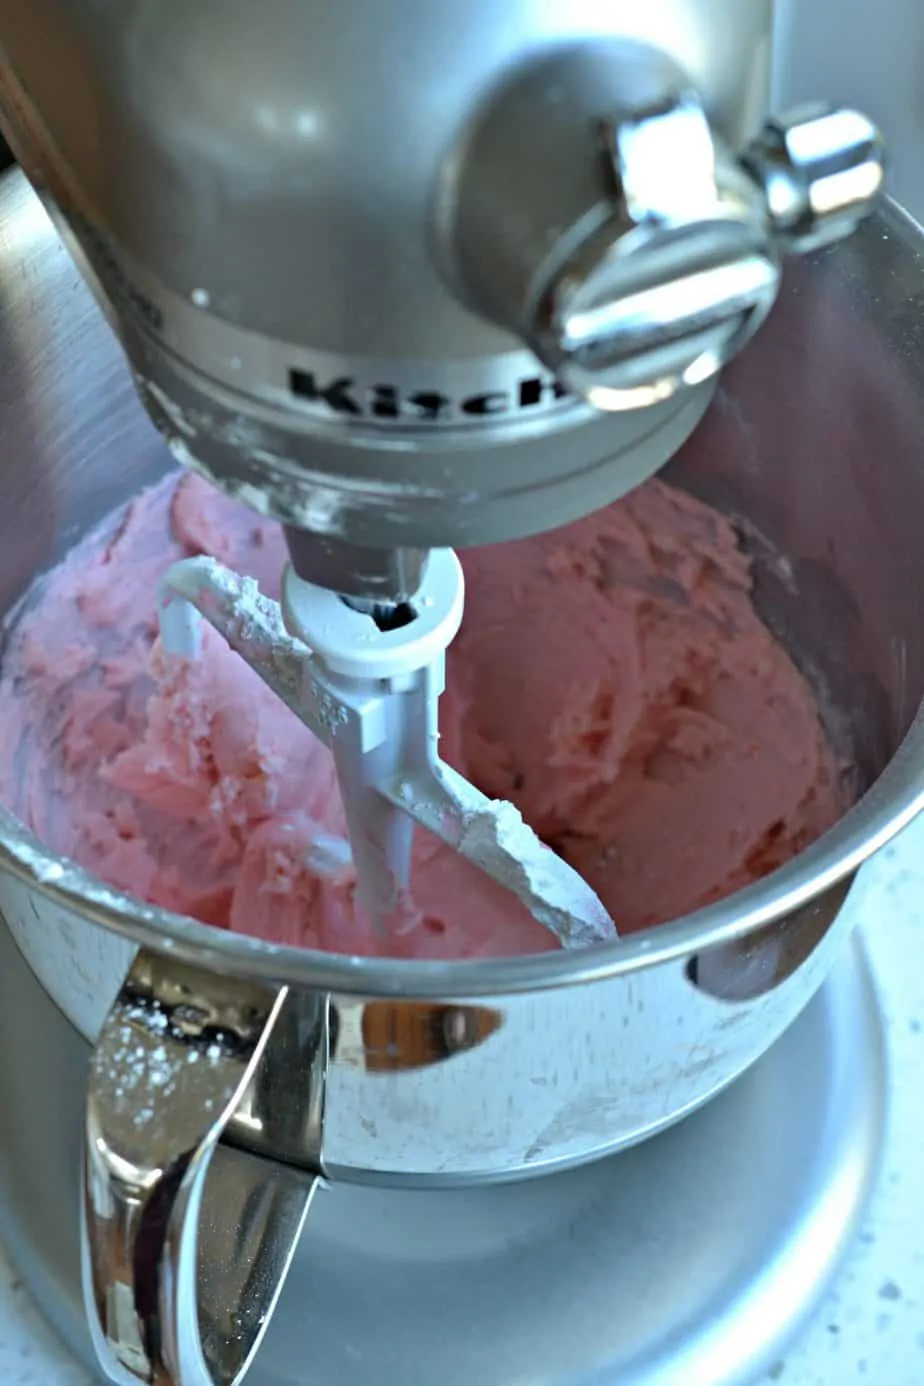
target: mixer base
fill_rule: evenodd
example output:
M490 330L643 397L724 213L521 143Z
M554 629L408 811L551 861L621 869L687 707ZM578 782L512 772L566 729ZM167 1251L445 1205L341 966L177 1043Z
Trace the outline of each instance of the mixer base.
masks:
M552 1386L742 1386L773 1365L835 1272L862 1212L877 1166L885 1100L884 1050L875 993L861 947L853 944L812 1006L758 1065L706 1108L645 1145L580 1169L516 1185L457 1191L419 1192L337 1186L315 1199L308 1232L248 1386L368 1386L369 1381L497 1386L536 1380ZM89 1364L92 1354L79 1300L78 1173L87 1046L46 998L0 926L0 1109L0 1233L30 1288L71 1348Z

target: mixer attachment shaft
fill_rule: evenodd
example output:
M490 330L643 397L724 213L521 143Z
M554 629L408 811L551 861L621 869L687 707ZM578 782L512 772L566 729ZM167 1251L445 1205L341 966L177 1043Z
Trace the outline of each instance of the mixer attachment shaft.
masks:
M300 580L290 567L285 570L281 605L266 598L255 584L208 558L187 559L170 567L161 587L159 610L162 643L167 654L196 659L201 645L200 616L211 624L309 729L332 749L350 840L329 839L319 847L319 871L327 858L337 869L352 855L360 902L379 928L387 929L404 899L409 880L414 823L425 828L515 895L565 947L584 946L616 937L614 924L592 888L534 834L511 803L489 799L438 757L437 706L445 681L445 651L461 624L464 582L458 559L450 549L431 553L411 621L397 629L381 630L371 615L351 608L335 593Z

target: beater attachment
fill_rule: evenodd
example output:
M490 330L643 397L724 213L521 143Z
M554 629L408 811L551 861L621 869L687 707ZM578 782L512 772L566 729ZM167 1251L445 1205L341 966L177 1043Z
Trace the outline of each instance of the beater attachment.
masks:
M338 594L301 580L289 565L284 572L281 605L263 596L256 583L205 557L179 561L168 570L161 587L158 616L165 653L190 659L199 656L203 617L333 754L350 841L328 837L315 846L314 868L339 870L352 858L360 903L377 927L385 931L407 897L414 825L421 825L512 893L566 947L584 946L616 937L615 926L593 889L533 833L512 803L490 799L439 758L437 708L445 683L445 653L462 620L464 588L461 566L452 549L432 550L418 591L403 621L377 622L374 614L351 606Z

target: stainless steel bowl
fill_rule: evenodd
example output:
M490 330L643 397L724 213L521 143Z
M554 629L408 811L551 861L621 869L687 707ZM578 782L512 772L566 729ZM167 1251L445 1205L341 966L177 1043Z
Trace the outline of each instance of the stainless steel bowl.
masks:
M835 732L851 745L868 792L838 826L788 866L751 888L680 921L593 951L459 964L359 960L262 944L141 905L50 854L8 815L0 814L0 910L43 987L96 1049L89 1081L85 1210L87 1306L104 1361L167 1381L229 1383L238 1379L263 1331L317 1179L452 1184L523 1177L596 1157L645 1138L700 1105L751 1064L795 1018L822 982L849 925L841 906L856 868L924 805L924 551L919 538L924 509L924 282L918 228L889 206L849 243L793 268L781 301L763 334L728 373L706 421L671 468L670 478L741 519L756 555L758 600L766 616L840 712ZM171 465L134 395L120 352L31 191L15 172L0 182L0 427L5 501L0 516L0 610L11 609L31 581L104 515ZM209 1218L197 1219L207 1173Z

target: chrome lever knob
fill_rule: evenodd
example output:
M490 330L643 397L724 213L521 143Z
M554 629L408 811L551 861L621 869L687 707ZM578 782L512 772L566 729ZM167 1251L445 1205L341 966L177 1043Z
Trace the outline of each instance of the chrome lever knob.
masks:
M742 163L764 193L773 233L787 251L803 254L850 235L875 204L885 179L885 147L878 129L864 114L851 109L814 106L766 121L762 131L742 155Z
M466 137L466 148L452 160L449 190L439 203L456 289L471 306L524 341L567 390L603 411L635 410L663 402L712 378L759 328L777 296L783 255L811 250L850 233L875 202L885 177L883 144L872 122L855 111L814 108L770 120L740 156L722 140L686 77L666 55L649 46L627 42L558 56L524 72L487 107Z
M721 166L709 123L694 93L682 90L662 104L601 126L602 140L612 167L614 211L596 235L589 236L551 275L536 300L530 345L566 386L603 410L634 409L668 399L684 386L699 384L713 376L761 324L776 296L780 277L779 256L750 186L732 166Z

